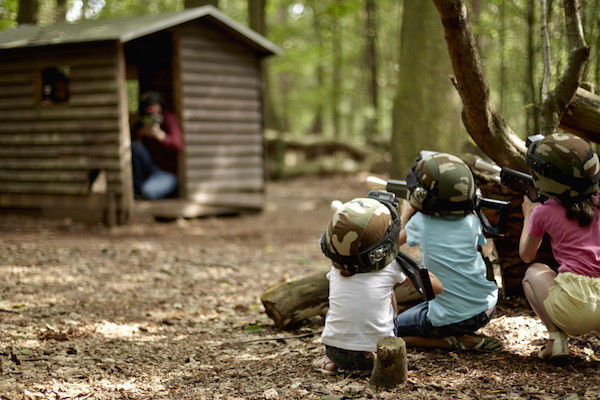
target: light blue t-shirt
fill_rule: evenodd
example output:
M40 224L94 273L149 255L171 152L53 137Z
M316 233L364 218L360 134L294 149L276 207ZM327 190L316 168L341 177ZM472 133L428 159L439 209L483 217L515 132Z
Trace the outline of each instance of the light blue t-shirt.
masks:
M450 217L430 216L417 212L411 217L406 226L407 244L411 246L419 245L421 252L423 264L442 282L443 288L442 292L430 301L427 316L433 326L442 326L462 321L472 317L495 306L497 300L498 290L496 284L486 279L486 266L478 250L478 246L487 243L482 233L480 219L472 213L464 217Z

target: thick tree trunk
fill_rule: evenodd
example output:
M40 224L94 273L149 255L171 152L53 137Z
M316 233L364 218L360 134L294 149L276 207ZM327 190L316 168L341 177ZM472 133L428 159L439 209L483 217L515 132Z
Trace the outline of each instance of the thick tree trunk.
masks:
M435 9L430 2L419 0L408 0L404 2L399 58L399 67L392 119L392 162L390 174L395 178L404 179L407 171L412 165L420 150L424 149L458 153L461 149L462 139L466 139L460 120L460 106L458 98L447 77L452 73L452 67L449 61L446 47L442 39L443 35Z
M399 384L405 383L407 379L407 366L406 345L403 339L396 337L385 337L378 340L376 356L370 380L370 384L378 388L391 388Z
M185 0L184 3L184 8L191 8L200 7L208 5L211 5L217 8L219 7L219 0Z
M39 0L19 0L17 19L16 20L17 24L38 24Z

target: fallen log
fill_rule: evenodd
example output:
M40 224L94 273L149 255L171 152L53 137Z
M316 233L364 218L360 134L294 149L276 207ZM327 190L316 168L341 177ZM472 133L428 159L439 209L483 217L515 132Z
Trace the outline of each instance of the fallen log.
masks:
M378 388L391 388L399 384L407 382L407 366L406 345L403 339L396 337L385 337L378 340L377 347L376 356L370 380L370 384Z
M559 128L582 137L591 142L600 143L600 96L581 87L579 87L568 106L559 124Z
M296 280L272 286L265 291L261 297L261 301L265 309L266 314L274 321L276 327L280 329L286 329L306 319L319 315L325 315L328 305L329 283L326 275L329 270L327 269ZM421 296L413 287L407 284L401 284L396 287L394 291L397 303L401 305L420 300Z

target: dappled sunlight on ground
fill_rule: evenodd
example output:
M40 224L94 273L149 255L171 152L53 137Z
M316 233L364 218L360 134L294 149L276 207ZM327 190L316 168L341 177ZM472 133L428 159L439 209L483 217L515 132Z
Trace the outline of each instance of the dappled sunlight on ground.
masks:
M490 324L481 331L500 338L505 346L502 352L485 353L408 349L408 383L398 388L376 394L368 385L368 374L342 374L329 378L312 369L312 361L324 353L318 334L294 339L289 336L321 331L324 318L317 316L288 331L279 331L265 314L259 299L266 287L310 274L327 266L317 242L331 214L330 203L333 198L345 201L368 192L359 176L341 176L272 183L268 187L268 206L264 213L230 218L209 218L162 224L151 222L109 229L11 216L0 219L0 274L0 398L20 399L153 399L262 400L276 392L278 399L321 400L326 397L352 399L564 399L575 392L581 400L598 400L600 339L596 333L569 340L574 356L565 367L537 361L530 354L536 352L547 333L524 300L503 300Z

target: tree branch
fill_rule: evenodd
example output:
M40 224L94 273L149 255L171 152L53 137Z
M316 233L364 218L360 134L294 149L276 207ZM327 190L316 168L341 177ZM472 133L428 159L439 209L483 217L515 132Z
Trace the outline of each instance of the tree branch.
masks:
M527 168L524 161L525 144L508 126L491 102L488 87L484 77L479 55L464 0L433 0L442 20L447 44L456 80L456 86L463 103L463 121L468 132L480 148L500 165L521 169Z

